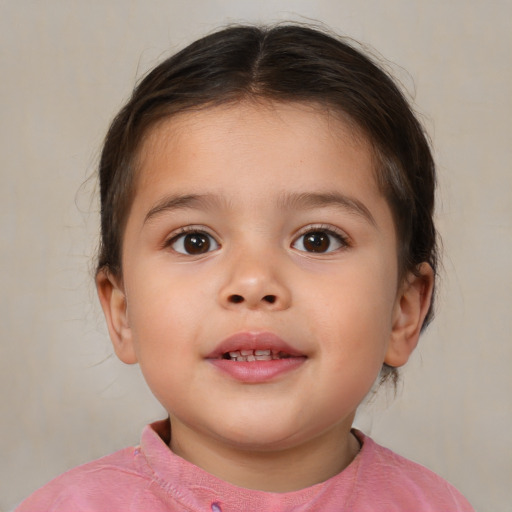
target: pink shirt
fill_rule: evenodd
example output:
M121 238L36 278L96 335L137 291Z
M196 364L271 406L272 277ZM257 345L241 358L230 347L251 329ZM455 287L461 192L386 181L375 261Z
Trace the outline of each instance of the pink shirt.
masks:
M224 482L172 453L163 439L169 439L169 421L160 421L146 427L142 434L140 446L125 449L93 462L78 467L58 477L32 495L17 508L15 512L87 512L145 511L150 512L188 511L193 512L303 512L307 511L336 512L348 511L363 512L387 512L396 511L419 512L474 512L472 507L460 493L445 481L427 469L402 457L375 443L362 433L354 431L362 443L361 451L345 470L325 482L298 491L286 493L272 493L245 489Z

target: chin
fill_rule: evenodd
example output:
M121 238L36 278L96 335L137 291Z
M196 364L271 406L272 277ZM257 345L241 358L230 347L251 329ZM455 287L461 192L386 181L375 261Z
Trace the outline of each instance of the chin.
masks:
M296 421L287 424L276 423L275 418L271 419L265 419L265 421L239 423L235 427L232 423L229 428L217 434L223 442L237 449L247 451L270 452L278 450L285 450L306 441L311 437L315 437L311 433L298 431Z

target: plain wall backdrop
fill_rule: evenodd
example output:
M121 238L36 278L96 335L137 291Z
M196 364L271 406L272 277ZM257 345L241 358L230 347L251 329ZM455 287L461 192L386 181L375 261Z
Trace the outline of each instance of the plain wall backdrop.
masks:
M231 21L268 22L281 20L318 21L375 49L389 60L389 68L409 92L433 140L440 178L437 220L444 243L444 269L440 279L437 315L403 374L403 383L396 399L386 390L360 415L359 424L379 442L439 473L462 491L479 511L506 512L512 500L512 371L512 268L512 136L512 5L511 1L329 0L201 0L19 1L0 0L0 387L0 510L6 511L51 478L73 466L137 442L143 424L163 416L162 409L147 390L136 367L124 367L113 355L93 286L91 269L97 240L98 212L93 175L103 136L112 117L128 95L137 79L160 60L203 34Z

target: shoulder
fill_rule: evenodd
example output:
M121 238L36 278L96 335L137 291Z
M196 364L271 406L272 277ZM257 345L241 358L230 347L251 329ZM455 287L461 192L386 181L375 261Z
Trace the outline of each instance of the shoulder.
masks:
M466 499L448 482L424 466L407 459L376 443L372 439L359 432L355 433L363 444L360 467L355 492L356 503L360 500L381 500L383 506L392 505L384 510L401 510L430 511L473 512L473 509Z
M59 476L38 490L21 503L15 512L24 512L40 510L51 512L63 511L112 510L122 508L123 503L129 503L133 494L145 488L150 479L137 460L137 448L128 448L89 463L77 467Z

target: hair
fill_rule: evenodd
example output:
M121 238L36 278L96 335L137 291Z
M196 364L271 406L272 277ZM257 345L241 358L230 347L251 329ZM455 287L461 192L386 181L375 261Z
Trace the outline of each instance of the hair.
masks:
M435 187L435 167L428 140L409 103L389 75L368 57L343 39L310 27L290 24L267 27L251 26L231 26L201 38L161 63L144 77L135 88L131 97L112 122L104 143L99 168L101 206L101 238L96 271L106 271L117 277L122 277L122 244L124 230L135 192L138 155L144 139L157 122L181 112L248 100L266 100L282 102L301 102L320 106L340 115L358 130L369 143L374 155L376 181L391 209L397 231L399 276L403 278L409 272L417 273L421 263L428 262L435 273L437 268L437 236L433 218ZM390 378L396 383L398 376L397 370L385 365L381 374L382 381ZM430 321L433 313L431 304L424 326Z

